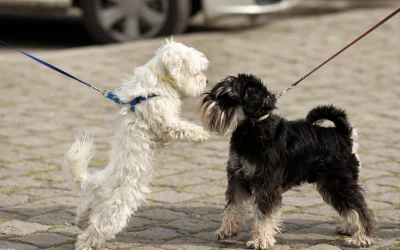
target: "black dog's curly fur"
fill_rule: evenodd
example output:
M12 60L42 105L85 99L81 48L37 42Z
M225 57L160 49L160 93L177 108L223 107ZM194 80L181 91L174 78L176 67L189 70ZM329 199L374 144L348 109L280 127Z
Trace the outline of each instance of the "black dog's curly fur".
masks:
M332 106L319 106L311 110L305 119L290 121L272 113L276 106L276 97L268 91L259 78L252 75L240 74L236 77L227 77L214 86L202 101L202 119L206 129L223 134L231 133L229 160L227 168L228 176L228 187L226 193L227 203L222 227L217 233L220 238L229 237L237 233L242 223L242 203L247 199L252 198L256 212L255 224L252 239L248 244L249 247L264 249L275 244L274 236L278 230L278 210L281 205L283 192L305 183L314 183L325 201L335 209L346 221L339 231L351 235L345 242L352 246L369 246L372 242L371 237L373 232L374 222L372 211L368 208L358 181L360 163L354 149L354 130L348 121L345 111ZM331 120L336 127L323 127L318 124L324 120Z

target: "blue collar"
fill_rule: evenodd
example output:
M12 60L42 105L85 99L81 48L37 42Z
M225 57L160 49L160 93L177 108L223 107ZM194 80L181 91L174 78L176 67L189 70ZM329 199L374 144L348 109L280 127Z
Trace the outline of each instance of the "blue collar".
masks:
M139 96L134 99L131 101L129 103L131 106L130 110L133 112L135 112L135 106L143 101L153 97L154 97L158 96L154 94L150 95L146 96L148 97ZM106 90L106 91L104 94L105 97L115 102L116 103L121 105L128 104L128 103L129 102L124 102L119 99L115 94L111 92Z

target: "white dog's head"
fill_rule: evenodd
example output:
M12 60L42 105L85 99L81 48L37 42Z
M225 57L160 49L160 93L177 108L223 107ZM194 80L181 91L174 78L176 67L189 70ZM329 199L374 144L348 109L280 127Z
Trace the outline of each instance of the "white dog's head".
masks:
M208 68L209 61L207 59L204 54L191 47L188 47L181 43L176 42L172 40L166 40L166 43L156 52L157 64L157 68L163 68L164 76L168 79L168 83L172 84L182 96L196 97L203 93L206 87L207 82L207 78L203 72Z

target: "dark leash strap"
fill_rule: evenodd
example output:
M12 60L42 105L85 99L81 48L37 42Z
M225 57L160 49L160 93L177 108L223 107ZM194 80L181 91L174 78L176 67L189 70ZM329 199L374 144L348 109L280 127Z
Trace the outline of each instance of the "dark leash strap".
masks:
M366 36L380 26L397 14L400 12L400 7L392 13L363 34L349 44L341 50L329 58L313 70L294 83L279 94L275 97L279 98L285 94L288 91L293 88L306 78L323 66L327 63L346 50L353 45Z
M16 48L1 40L0 39L0 43L1 43L10 48L21 53L26 56L43 65L70 78L71 78L101 93L106 98L111 100L120 105L127 104L129 103L131 105L131 109L134 113L135 109L134 106L145 100L157 96L155 95L150 95L146 97L140 96L136 98L130 102L124 102L119 99L114 93L108 90L103 90L92 85L86 82L81 80L74 76L66 72L55 66L40 59L21 50Z

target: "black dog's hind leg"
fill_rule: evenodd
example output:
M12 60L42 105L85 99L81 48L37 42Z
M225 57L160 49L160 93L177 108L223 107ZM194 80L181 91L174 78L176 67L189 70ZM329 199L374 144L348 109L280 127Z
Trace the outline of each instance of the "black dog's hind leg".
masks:
M372 245L372 236L375 223L372 212L367 205L361 189L357 182L358 176L358 161L351 157L347 162L339 167L340 168L331 166L334 171L327 170L326 173L317 177L317 187L325 202L331 205L338 212L345 222L341 229L342 233L350 234L350 237L346 237L346 245L354 247L364 247Z
M239 179L236 175L237 171L242 168L242 164L236 156L236 154L231 152L230 155L227 168L228 182L228 186L227 190L225 194L227 202L226 206L224 210L223 218L221 227L217 230L216 234L218 237L218 239L222 239L231 237L236 235L240 229L244 226L245 220L245 202L249 200L251 196L251 193L246 182L242 179Z

